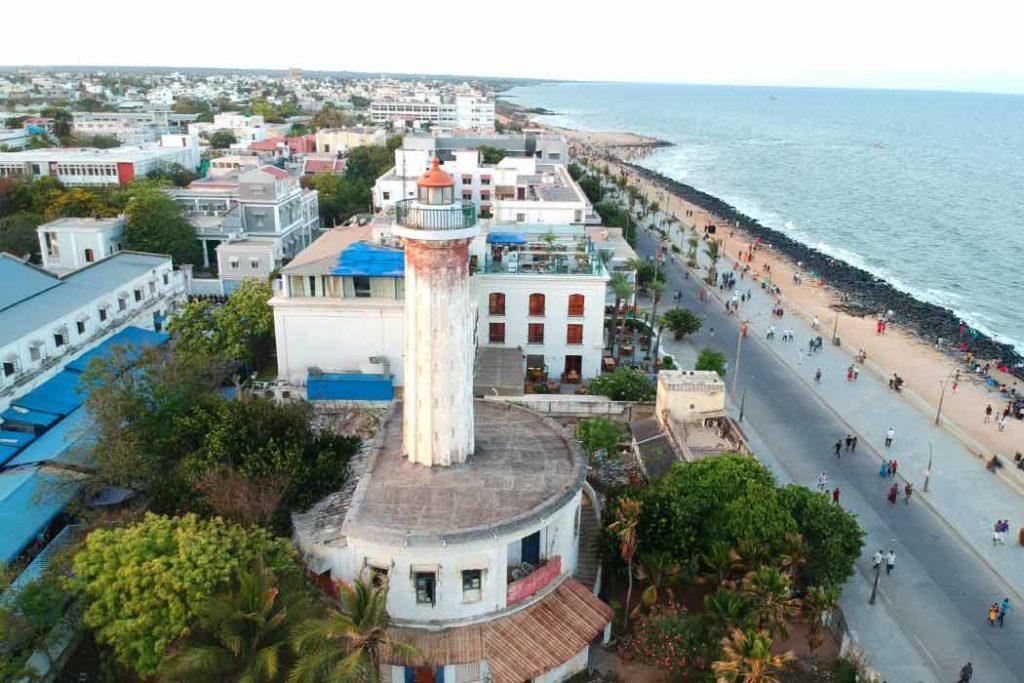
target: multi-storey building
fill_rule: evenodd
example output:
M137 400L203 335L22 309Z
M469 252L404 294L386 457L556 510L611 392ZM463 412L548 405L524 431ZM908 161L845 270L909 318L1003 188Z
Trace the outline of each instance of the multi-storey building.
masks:
M187 136L169 135L162 138L161 145L104 149L82 148L51 148L10 152L0 152L0 177L22 177L29 178L52 177L70 186L124 185L153 171L165 170L178 165L190 171L196 171L199 166L199 150L194 138Z
M203 246L203 266L208 268L216 264L220 278L229 292L241 279L271 271L307 247L319 228L317 191L302 188L297 179L282 169L272 166L263 166L254 169L220 175L195 181L185 188L170 188L165 191L182 205L187 216L196 227L197 236ZM219 247L229 241L234 243L221 257Z
M420 128L434 127L444 130L462 130L494 131L494 101L488 98L472 95L457 95L444 100L438 96L422 100L410 99L393 99L373 101L370 106L370 116L375 124L392 124L398 121L409 126Z
M123 245L125 221L124 217L108 218L75 218L62 218L40 225L37 229L43 268L58 275L73 271L121 251Z
M386 141L386 132L383 128L354 127L352 128L326 129L318 130L315 135L316 147L316 153L325 155L341 156L347 154L348 149L359 146L384 145Z
M143 145L159 141L163 135L183 132L187 124L197 119L198 114L179 114L163 110L140 112L74 112L73 117L73 132L79 136L106 136L115 138L125 145Z
M179 271L174 271L169 256L122 251L62 276L58 276L4 254L0 254L0 281L6 283L0 295L0 411L5 410L12 401L59 372L65 362L129 325L148 329L161 328L165 317L185 299L185 276Z
M263 117L258 115L246 115L236 112L223 112L215 115L212 122L200 122L188 124L188 133L197 136L208 134L221 130L231 131L235 138L235 142L231 148L246 149L253 143L266 139L267 135L267 127Z

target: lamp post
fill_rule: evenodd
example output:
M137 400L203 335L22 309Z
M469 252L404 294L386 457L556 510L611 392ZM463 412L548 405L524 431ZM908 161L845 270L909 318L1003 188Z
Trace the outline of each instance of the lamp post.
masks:
M837 312L835 317L832 335L831 341L833 345L835 345L837 334L838 321L839 317L839 313Z
M940 395L937 407L936 415L934 421L935 425L940 425L941 412L947 383L956 371L954 371L939 381L940 385Z
M742 422L744 414L745 403L745 399L747 392L748 385L745 384L743 393L741 399L740 407L739 411L738 422Z
M741 356L742 343L744 336L743 329L750 322L745 320L740 323L737 341L736 360L732 385L732 391L735 395L737 386L737 381L739 376Z

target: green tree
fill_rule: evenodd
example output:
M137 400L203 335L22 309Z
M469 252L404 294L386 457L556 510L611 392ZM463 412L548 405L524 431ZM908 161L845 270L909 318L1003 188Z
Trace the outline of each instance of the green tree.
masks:
M762 567L747 574L743 581L742 591L751 601L754 621L757 626L768 633L786 635L786 622L798 614L800 605L798 600L792 596L790 578L775 567Z
M644 607L651 608L660 602L663 596L667 595L671 600L672 594L672 589L680 580L683 576L683 567L667 553L658 551L641 554L638 558L635 573L639 580L646 581L648 585L641 594L641 603Z
M600 203L604 196L604 189L599 180L595 177L589 174L582 177L577 182L590 202L596 205Z
M231 130L225 129L214 130L210 135L208 139L211 146L215 149L227 149L237 142L237 138Z
M826 627L826 621L831 614L838 606L838 601L840 593L837 588L817 586L811 586L804 597L802 606L809 625L806 640L811 651L820 647L824 640L824 634Z
M589 385L590 393L597 395L603 395L614 401L648 401L653 400L655 393L655 387L653 383L646 375L627 367L619 367L614 372L602 375L592 380Z
M70 111L62 107L51 106L43 108L40 112L40 117L52 119L52 131L54 136L60 141L62 145L66 145L70 143L72 139L73 118Z
M661 324L669 329L673 334L675 340L680 340L687 336L695 333L700 330L702 326L702 322L700 318L690 310L678 308L666 312L661 319Z
M319 129L342 128L353 125L352 117L345 111L331 103L327 103L313 116L311 124L313 129Z
M24 211L0 218L0 251L4 251L19 257L28 257L37 264L40 260L40 249L36 230L38 226L44 222L44 216Z
M608 345L610 349L614 350L617 332L618 314L622 301L631 298L634 291L633 285L626 277L623 273L619 272L612 273L607 286L612 291L615 296L615 304L613 308L609 333Z
M172 518L147 513L141 521L125 527L95 530L89 535L83 548L74 558L70 586L85 599L84 624L91 629L99 642L109 646L119 662L144 677L158 672L170 644L189 633L209 598L228 588L239 571L262 560L270 571L281 573L297 570L295 552L286 539L275 538L267 531L230 524L218 518L203 520L194 515Z
M505 150L485 145L481 145L476 148L481 155L483 164L498 164L506 155Z
M293 659L291 644L296 628L313 615L313 605L301 573L293 572L278 578L257 562L256 566L243 568L230 588L211 597L201 606L196 619L197 625L181 647L166 662L161 671L162 680L170 681L219 683L224 680L239 683L271 683L282 680Z
M627 564L627 590L625 598L624 629L628 630L633 578L633 560L639 544L638 530L641 518L642 506L638 501L629 498L625 498L619 501L615 509L615 520L607 526L607 531L613 535L618 541L620 558Z
M584 169L579 163L575 162L571 162L567 167L569 173L571 178L576 181L579 181L586 173Z
M146 189L135 194L127 204L125 232L126 247L133 250L170 255L173 261L177 264L200 262L201 250L194 227L184 216L180 205L168 196L154 189Z
M581 418L575 429L576 438L580 440L584 453L591 458L601 452L605 453L606 457L617 458L618 454L617 448L624 435L623 429L617 424L606 418Z
M752 617L750 601L743 595L733 590L719 588L716 592L706 595L703 600L704 612L711 638L717 640L721 638L732 629L737 628L744 629L749 626Z
M83 146L101 149L116 148L121 146L121 142L115 136L101 135L96 135L83 141Z
M719 683L776 683L780 680L776 674L795 658L793 653L788 651L779 655L772 654L772 640L767 634L751 629L744 631L733 629L729 636L722 639L721 659L713 663L712 667Z
M725 376L725 367L726 359L724 353L711 350L709 347L705 347L699 352L695 367L696 370L707 371L713 371L721 376Z
M378 680L378 665L384 653L410 658L420 656L415 647L391 639L388 633L390 619L387 610L387 586L376 587L367 579L359 578L351 583L343 582L338 584L342 611L331 610L321 618L307 621L296 629L293 646L298 655L298 660L288 677L289 683L365 683Z
M298 137L304 136L309 134L310 130L305 124L296 122L292 124L289 129L288 134L289 136Z
M792 485L782 489L779 494L779 500L790 512L806 545L807 559L805 570L810 583L827 587L840 587L853 575L854 565L864 545L864 532L858 523L855 516L841 507L830 504L827 497L804 487Z
M247 278L232 292L223 306L214 306L205 300L187 303L170 322L168 330L175 338L176 349L184 353L218 356L230 361L238 362L247 367L255 367L268 353L273 343L274 322L272 310L268 303L274 292L266 281L255 278Z
M349 100L355 109L359 109L363 110L368 109L371 103L370 99L362 96L356 95L351 95Z
M64 217L83 217L98 218L115 216L119 213L116 208L107 203L98 192L84 188L70 188L55 197L45 209L45 217L49 220Z

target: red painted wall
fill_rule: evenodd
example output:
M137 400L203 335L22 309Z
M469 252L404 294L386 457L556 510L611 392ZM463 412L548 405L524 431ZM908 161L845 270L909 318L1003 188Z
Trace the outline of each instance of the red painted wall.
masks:
M118 162L117 167L118 183L123 186L126 185L135 178L135 171L134 164L130 162Z
M556 556L527 576L507 586L507 605L511 606L533 595L545 587L561 573L561 556Z

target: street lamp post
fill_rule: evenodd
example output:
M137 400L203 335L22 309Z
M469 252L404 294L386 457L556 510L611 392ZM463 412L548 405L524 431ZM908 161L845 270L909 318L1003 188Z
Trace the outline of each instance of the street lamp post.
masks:
M838 321L839 317L839 313L837 312L835 317L832 335L831 341L833 345L835 345L837 334Z
M737 381L739 376L741 356L742 342L744 337L743 330L748 321L742 321L739 327L739 331L737 341L736 360L732 385L732 393L735 394L737 387Z
M944 395L947 384L956 371L954 371L939 381L940 383L940 394L934 423L938 426L940 423L942 406L943 406Z
M745 403L745 399L747 392L748 385L745 384L743 393L741 399L740 407L739 411L738 422L742 422L744 414Z

